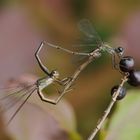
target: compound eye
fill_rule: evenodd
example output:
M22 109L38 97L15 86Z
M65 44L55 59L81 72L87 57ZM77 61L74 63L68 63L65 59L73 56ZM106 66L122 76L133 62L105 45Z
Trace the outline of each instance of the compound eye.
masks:
M55 70L53 70L52 73L55 74L58 72Z
M116 47L116 51L119 55L123 55L124 51L124 48L120 47L118 47L117 49Z
M118 47L118 51L120 52L124 52L124 48L120 47Z
M53 75L58 76L59 75L58 71L53 71Z
M54 74L58 74L58 72L56 71L54 71Z

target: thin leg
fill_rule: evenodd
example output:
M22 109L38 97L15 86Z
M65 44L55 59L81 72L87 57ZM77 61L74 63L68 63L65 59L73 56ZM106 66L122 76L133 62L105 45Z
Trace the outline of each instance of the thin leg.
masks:
M114 49L107 44L104 45L106 46L102 49L106 50L110 55L111 53L112 60L112 64L113 68L118 70L118 64L116 62L116 54Z
M72 78L71 77L67 77L58 82L64 86L66 85L70 82Z
M56 86L53 82L52 84L58 93L61 94L61 92ZM73 86L72 84L70 87L66 92L69 92L73 90L71 87Z
M46 98L42 92L40 92L42 91L38 89L37 91L39 96L42 101L56 105L57 103L57 101L52 99Z
M57 92L60 94L61 92L55 84L56 83L52 83L52 84Z
M60 97L59 95L57 99L52 99L46 98L40 89L38 87L37 93L38 91L38 94L42 101L50 103L56 105L61 99L64 95L66 93L72 90L73 89L68 89L70 88L72 83L71 82L67 85L66 85L65 89L61 92L58 93L61 93Z
M39 47L35 53L35 57L39 65L42 70L43 71L48 75L50 75L50 73L47 67L45 66L44 66L39 57L39 53L41 50L44 44L44 42L41 42L40 46Z
M116 55L112 54L112 64L113 68L117 70L123 75L124 74L119 68L118 64L116 62L115 56Z
M90 56L90 53L81 53L72 51L61 47L56 45L54 45L50 43L46 42L47 45L54 48L59 49L68 53L75 55L79 55Z
M116 62L115 54L112 54L112 64L113 68L118 70L118 66Z

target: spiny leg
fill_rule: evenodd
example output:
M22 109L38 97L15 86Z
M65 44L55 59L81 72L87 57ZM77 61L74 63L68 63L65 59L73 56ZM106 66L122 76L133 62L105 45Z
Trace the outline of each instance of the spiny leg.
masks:
M118 64L116 63L116 59L115 54L111 54L112 56L112 65L114 69L118 70Z
M44 71L47 75L51 76L50 75L49 69L45 66L44 65L39 57L39 53L44 45L44 41L43 43L42 41L36 52L35 53L35 57L39 65L43 72Z

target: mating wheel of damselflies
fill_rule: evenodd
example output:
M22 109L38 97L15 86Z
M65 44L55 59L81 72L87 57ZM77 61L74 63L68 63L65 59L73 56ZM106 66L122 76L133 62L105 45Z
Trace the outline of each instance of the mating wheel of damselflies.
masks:
M68 89L71 85L77 78L82 71L92 62L96 59L100 57L101 57L102 53L105 52L109 53L112 57L112 63L114 68L120 71L119 69L119 65L116 60L116 57L119 58L120 61L123 56L124 50L122 47L113 48L106 43L104 43L98 34L92 26L92 25L89 21L89 20L84 19L79 22L78 26L81 32L83 32L87 38L87 40L90 40L90 44L82 44L79 46L86 46L86 45L91 47L96 45L96 48L94 48L94 46L92 51L87 53L88 52L79 52L68 50L70 49L63 48L57 45L52 44L48 42L44 42L47 46L60 50L75 56L84 56L88 59L82 63L75 71L74 74L69 78L71 79L70 81L65 88L61 95L61 99L63 97L66 92L64 91Z
M89 64L101 56L103 52L106 52L112 56L112 63L113 67L117 70L124 76L120 85L116 86L112 89L112 99L109 105L105 111L104 114L97 124L96 128L94 130L88 139L89 140L93 140L95 136L100 129L103 123L107 117L111 110L113 106L116 101L122 99L126 95L124 85L124 83L128 81L128 83L134 86L139 86L140 84L140 73L139 71L135 71L134 66L134 61L132 57L128 56L123 56L124 52L124 50L122 47L112 48L111 46L104 42L102 40L98 34L94 29L92 26L92 25L88 20L84 19L85 20L81 20L78 25L81 32L85 33L84 34L87 38L87 43L88 41L91 42L87 44L83 44L79 45L82 47L87 46L93 47L93 51L87 52L78 52L72 51L68 49L63 48L59 46L47 42L45 43L49 46L63 51L76 56L84 56L88 59L85 62L80 65L73 75L72 78L71 82L75 81L75 80L79 75L86 67ZM117 59L115 58L118 58L118 62L116 61ZM96 48L94 48L95 47L96 45Z
M39 96L42 101L47 102L53 104L57 104L65 94L71 90L71 87L73 83L77 78L82 71L94 60L102 55L102 52L106 52L110 54L111 54L112 57L113 67L118 70L120 68L117 66L122 66L116 62L116 57L118 57L120 61L121 60L123 56L124 51L122 47L114 48L113 48L106 43L103 42L100 37L94 29L91 24L88 20L81 20L78 25L80 30L86 35L89 41L93 40L93 43L89 44L86 45L89 45L91 47L93 46L93 50L92 51L87 53L83 52L75 52L47 42L42 42L37 50L35 54L35 56L41 69L46 75L45 77L39 79L34 83L25 87L20 88L13 92L11 92L7 95L4 97L2 97L2 101L3 100L13 95L17 94L21 95L16 99L16 102L13 102L13 105L17 103L21 98L26 97L18 108L11 116L8 122L8 124L12 121L15 116L33 93L34 93L36 90ZM62 79L62 80L59 79L59 75L58 71L54 70L50 72L48 68L45 66L44 66L39 57L39 53L44 45L47 45L54 48L59 49L70 54L78 56L83 56L87 57L87 60L79 66L71 77L67 77ZM58 90L56 91L60 94L59 95L55 100L45 97L42 91L45 88L52 84L54 84L56 83L63 87L63 90ZM96 48L94 48L95 47L96 45Z

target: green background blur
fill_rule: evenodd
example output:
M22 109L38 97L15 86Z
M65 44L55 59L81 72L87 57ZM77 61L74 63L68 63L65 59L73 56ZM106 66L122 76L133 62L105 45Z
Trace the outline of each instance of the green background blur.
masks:
M28 38L28 42L31 42L37 38L36 46L32 46L30 50L30 43L27 43L24 47L29 50L31 56L41 40L48 40L52 43L57 44L63 47L73 50L70 44L72 44L80 35L77 28L77 24L80 19L85 18L89 19L93 24L97 31L104 41L109 42L113 47L124 46L126 55L130 55L134 57L136 61L136 67L140 69L140 62L139 64L140 54L139 56L140 48L140 43L139 39L140 33L140 0L35 0L0 0L0 18L3 18L2 14L6 13L10 9L16 9L15 11L18 13L24 13L26 21L22 20L23 30L25 29L24 25L29 25L29 29L34 33L36 37L32 38L31 35ZM112 86L118 84L121 76L119 72L112 69L111 60L111 56L104 54L100 59L95 62L91 64L82 72L80 76L77 80L74 86L76 89L66 96L65 97L71 104L74 108L77 120L78 131L84 139L88 136L110 100L110 90ZM65 54L62 55L55 55L49 57L47 61L44 60L49 67L57 67L58 71L60 67L62 73L71 74L78 65L72 65L68 58L64 60ZM32 65L32 61L30 59L27 66L25 61L19 70L17 66L17 68L10 71L11 75L8 73L3 79L7 78L14 75L16 78L16 74L20 75L24 72L30 72L42 76L42 73L38 67L34 59L34 65ZM20 42L14 49L20 49L20 44L26 40L23 40L24 36L29 33L25 31L20 40ZM17 34L16 31L10 34L16 38ZM0 61L3 63L6 61L3 56ZM5 24L0 24L1 28L3 28ZM8 43L9 38L5 35L7 41ZM21 71L26 67L28 67L25 71ZM7 48L7 54L10 49L11 48ZM20 37L18 34L17 43ZM45 57L45 50L42 55ZM4 48L6 49L7 46L5 44ZM27 56L25 54L23 58L24 58ZM4 74L4 68L2 72ZM16 17L15 20L16 23Z

